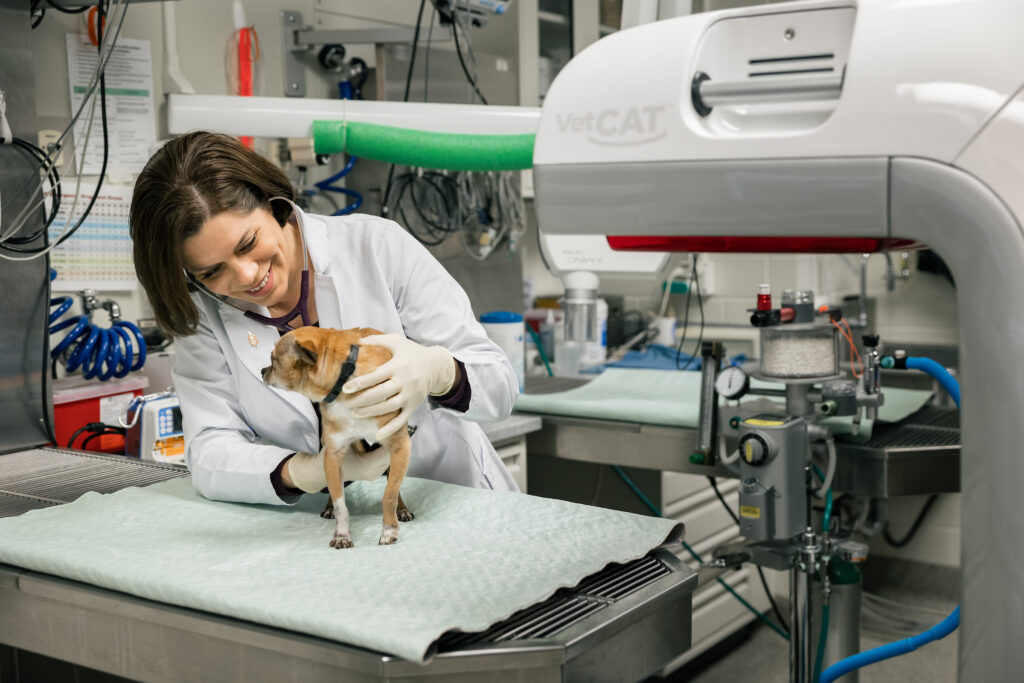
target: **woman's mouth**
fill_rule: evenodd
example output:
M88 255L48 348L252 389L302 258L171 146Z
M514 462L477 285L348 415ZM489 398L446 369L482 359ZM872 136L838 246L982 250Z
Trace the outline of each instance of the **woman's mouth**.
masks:
M267 273L257 286L245 291L252 296L259 297L267 293L270 289L273 283L272 273L272 269L269 269Z

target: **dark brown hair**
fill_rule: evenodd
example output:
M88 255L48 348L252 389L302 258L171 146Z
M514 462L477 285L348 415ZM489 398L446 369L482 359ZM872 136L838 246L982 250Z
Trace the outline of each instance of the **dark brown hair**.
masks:
M136 180L129 217L135 269L152 305L158 325L171 336L185 336L195 333L199 313L189 294L194 289L186 278L183 251L184 240L197 234L207 220L226 211L247 214L259 208L269 210L283 227L292 210L285 202L270 200L279 197L294 200L294 191L286 175L274 164L229 136L207 132L192 132L171 140L153 155Z

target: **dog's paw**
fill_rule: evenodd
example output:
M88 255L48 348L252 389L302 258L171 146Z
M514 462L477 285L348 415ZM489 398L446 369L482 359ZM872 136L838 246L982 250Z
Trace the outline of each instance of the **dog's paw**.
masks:
M384 526L379 541L379 545L389 545L395 543L398 537L398 526Z
M320 514L321 518L326 519L334 519L334 515L333 504L328 500L328 504Z
M399 521L403 522L407 522L411 521L415 518L413 513L407 508L404 508L397 510L397 517Z
M350 548L354 546L351 536L347 533L343 534L335 533L330 542L330 547L339 549Z

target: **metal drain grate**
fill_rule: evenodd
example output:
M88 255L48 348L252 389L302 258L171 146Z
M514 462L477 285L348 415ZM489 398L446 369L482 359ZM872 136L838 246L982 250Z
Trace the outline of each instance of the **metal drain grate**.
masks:
M871 438L864 446L871 448L904 448L960 445L959 411L944 408L926 407L898 423L877 426Z
M523 640L550 637L611 604L639 590L645 586L670 573L669 568L660 560L650 555L626 564L612 566L586 579L573 589L563 589L547 600L524 610L482 632L445 634L439 641L438 650L442 652L457 649L470 644Z
M56 502L28 496L24 496L8 492L0 492L0 518L17 516L30 510L54 506L60 504Z
M0 516L12 516L33 509L71 502L87 492L111 493L131 486L142 486L185 475L188 471L183 468L139 461L121 456L68 451L54 448L41 448L0 456Z

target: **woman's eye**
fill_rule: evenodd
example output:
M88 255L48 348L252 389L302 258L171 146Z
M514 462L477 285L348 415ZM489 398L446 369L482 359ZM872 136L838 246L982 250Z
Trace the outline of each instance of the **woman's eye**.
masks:
M198 276L200 280L207 280L211 279L216 276L220 269L212 269L201 273Z
M251 240L244 245L241 250L243 254L251 250L256 244L258 236L254 235Z

